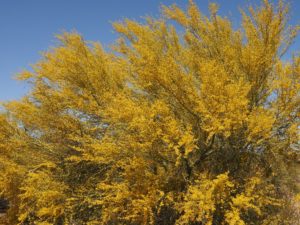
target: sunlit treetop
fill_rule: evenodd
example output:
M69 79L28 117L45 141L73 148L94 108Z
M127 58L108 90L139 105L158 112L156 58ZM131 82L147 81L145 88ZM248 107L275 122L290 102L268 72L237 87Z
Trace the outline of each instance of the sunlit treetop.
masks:
M295 54L288 63L281 59L298 33L299 27L290 27L288 21L288 5L281 1L276 5L266 0L258 7L251 7L241 11L242 19L238 28L234 29L230 20L218 14L218 5L210 4L210 14L206 17L192 0L185 11L175 5L163 7L163 14L160 19L147 18L143 24L130 20L113 24L120 36L110 51L105 51L100 44L85 41L78 33L65 33L58 36L60 43L43 54L43 58L33 66L33 70L20 73L18 78L31 83L31 91L22 100L9 102L4 105L7 112L0 117L0 171L0 194L11 203L3 223L10 224L205 224L227 224L232 225L255 224L296 224L299 220L299 169L299 164L300 58ZM177 22L176 26L171 25L170 21Z

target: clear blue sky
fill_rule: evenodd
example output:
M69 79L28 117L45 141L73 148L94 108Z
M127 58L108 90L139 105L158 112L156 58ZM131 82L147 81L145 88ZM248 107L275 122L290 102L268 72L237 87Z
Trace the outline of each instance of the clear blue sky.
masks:
M24 84L14 80L13 76L24 69L30 68L30 64L34 64L40 57L40 52L47 50L49 46L53 46L55 42L54 35L62 32L75 30L82 34L86 40L100 41L106 47L115 40L117 36L112 29L111 22L129 18L137 20L141 20L143 16L148 15L158 17L161 4L168 5L175 3L180 6L186 6L188 0L42 0L0 0L0 27L1 31L0 36L0 102L9 100L18 99L26 93L28 87ZM221 6L220 13L228 16L237 23L240 18L238 8L240 6L244 6L249 3L258 4L260 0L216 0ZM293 0L291 3L292 15L291 24L300 23L300 0ZM209 0L195 0L202 11L207 12ZM300 44L300 38L298 38L297 43L293 45L294 50L299 50Z

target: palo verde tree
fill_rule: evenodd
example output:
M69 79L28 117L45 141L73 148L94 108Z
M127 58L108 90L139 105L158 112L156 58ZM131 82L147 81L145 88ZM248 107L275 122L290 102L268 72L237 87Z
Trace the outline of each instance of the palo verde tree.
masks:
M242 12L241 26L234 30L229 19L219 16L217 5L211 3L208 17L201 12L191 0L186 11L174 6L164 7L161 19L146 18L144 24L129 20L114 24L114 28L120 35L112 50L107 52L97 43L87 42L77 33L65 33L59 36L59 44L43 54L43 58L33 66L33 71L22 72L17 78L30 82L31 90L22 100L4 103L5 109L0 117L0 187L2 198L9 201L9 209L2 219L2 224L52 224L56 225L69 224L126 224L130 225L145 224L235 225L252 224L299 224L299 216L297 159L299 161L300 69L300 57L295 55L287 62L281 59L298 33L298 27L288 27L288 6L281 1L276 5L264 0L259 7L250 7ZM178 23L175 27L170 24L171 19ZM181 25L180 32L175 30Z

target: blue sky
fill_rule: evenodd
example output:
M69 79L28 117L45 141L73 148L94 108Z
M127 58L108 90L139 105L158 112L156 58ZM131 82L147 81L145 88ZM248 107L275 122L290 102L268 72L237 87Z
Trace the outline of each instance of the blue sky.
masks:
M100 41L105 47L113 43L117 36L112 29L111 22L128 18L142 21L142 17L148 15L158 17L161 4L168 5L175 3L180 6L186 7L188 0L42 0L0 0L0 27L1 31L0 36L0 102L10 100L21 98L28 90L28 86L23 83L14 80L13 76L24 69L29 69L31 64L33 64L40 59L40 52L47 50L50 46L54 46L55 42L54 36L64 31L70 31L75 30L82 34L86 40ZM220 13L227 16L238 23L240 18L238 8L239 6L243 7L250 3L258 4L260 0L215 0L221 5ZM300 0L293 0L291 3L291 24L300 23ZM207 12L209 0L195 0L199 7L203 12ZM295 51L299 51L300 45L300 38L298 38L297 43L292 46Z

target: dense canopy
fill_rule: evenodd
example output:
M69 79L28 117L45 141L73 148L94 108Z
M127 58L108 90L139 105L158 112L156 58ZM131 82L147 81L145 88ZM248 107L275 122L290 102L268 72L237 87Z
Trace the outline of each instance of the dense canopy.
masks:
M146 18L144 24L129 20L113 25L120 36L110 51L105 51L100 44L86 41L77 33L65 33L58 36L59 42L57 46L44 53L42 59L34 65L32 71L26 71L18 75L19 80L26 80L31 86L31 91L22 100L7 102L0 117L0 191L3 201L8 201L9 208L4 216L0 217L3 224L71 225L120 224L136 225L149 224L165 225L182 224L198 225L289 224L294 225L299 223L299 169L300 119L300 57L294 54L289 61L281 60L300 28L288 26L288 5L280 1L276 6L265 0L257 7L250 7L241 11L242 17L240 27L234 28L229 18L218 16L218 5L210 4L210 15L204 15L192 0L185 11L175 5L162 8L162 16L158 19Z

